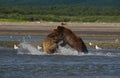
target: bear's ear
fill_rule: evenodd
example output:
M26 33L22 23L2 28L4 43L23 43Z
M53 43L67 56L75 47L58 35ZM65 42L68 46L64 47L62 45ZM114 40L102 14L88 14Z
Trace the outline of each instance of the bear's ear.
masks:
M57 29L59 32L63 32L64 28L63 26L58 26Z
M57 29L52 29L51 32L57 32Z

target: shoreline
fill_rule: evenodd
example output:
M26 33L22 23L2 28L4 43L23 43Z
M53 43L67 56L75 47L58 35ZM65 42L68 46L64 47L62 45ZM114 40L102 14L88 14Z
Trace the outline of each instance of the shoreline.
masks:
M61 25L61 22L20 22L22 23L16 22L0 22L0 36L8 36L12 35L15 36L29 36L27 35L36 36L45 36L50 33L51 30L57 28L57 26ZM64 26L70 29L75 33L80 36L84 38L88 38L86 37L91 38L89 37L94 38L116 38L120 39L120 23L87 23L71 22L66 22L66 26L65 24Z
M95 39L96 40L98 41L94 43L98 45L98 46L102 46L102 45L106 48L111 48L120 49L120 44L119 44L120 42L116 43L114 42L112 43L111 41L107 43L103 41L103 42L100 41L105 40L116 40L116 39L120 40L120 23L81 23L73 22L71 24L70 22L66 23L64 26L70 29L75 33L80 36L80 37L84 39L88 39L90 41ZM24 22L18 23L14 22L10 23L12 22L0 22L0 36L47 36L51 31L53 29L57 28L57 26L61 25L61 22ZM0 41L0 45L2 46L3 44L3 46L7 44L9 47L13 47L13 43L14 43L18 44L19 42L4 41ZM88 44L88 42L85 42L88 48L92 48L95 46L90 47ZM40 42L39 44L41 44Z

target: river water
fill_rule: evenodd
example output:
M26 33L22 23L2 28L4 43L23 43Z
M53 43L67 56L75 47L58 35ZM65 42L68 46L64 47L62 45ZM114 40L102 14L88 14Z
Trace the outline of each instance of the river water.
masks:
M36 47L31 44L26 42L22 42L19 46L19 49L16 50L12 48L8 48L0 47L0 78L120 78L120 49L106 49L98 50L90 48L88 49L90 53L86 54L79 53L71 48L59 47L59 52L51 55L45 55L43 51L42 50L38 50Z

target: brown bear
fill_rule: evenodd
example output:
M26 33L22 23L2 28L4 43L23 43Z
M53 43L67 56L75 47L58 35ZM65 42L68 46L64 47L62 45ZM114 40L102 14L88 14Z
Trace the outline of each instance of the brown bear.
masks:
M48 34L48 35L44 41L43 42L43 49L46 54L50 54L56 52L56 50L58 47L58 42L62 40L63 38L62 34L58 33L60 32L56 30L58 29L53 29L50 34L53 34L51 35Z
M79 52L88 53L87 47L86 46L82 39L79 37L69 29L65 27L61 26L58 26L56 32L54 33L50 33L49 36L53 38L57 37L58 39L59 34L62 39L60 39L57 43L61 42L59 41L61 40L62 41L63 39L63 44L62 42L61 46L65 46L67 44ZM58 34L55 34L56 33Z
M46 54L50 54L55 52L58 47L57 43L55 43L53 39L48 37L43 41L43 49Z
M66 43L67 44L78 51L79 52L88 53L87 47L86 46L82 39L69 29L65 27L61 26L58 26L57 28L58 32L60 32L62 34L64 39L62 40L64 41L62 45L63 47Z

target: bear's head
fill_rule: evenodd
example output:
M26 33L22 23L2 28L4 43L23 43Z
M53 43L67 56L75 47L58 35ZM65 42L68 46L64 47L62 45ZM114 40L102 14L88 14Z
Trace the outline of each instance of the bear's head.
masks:
M63 26L58 26L57 29L60 33L61 32L62 35L64 35L64 37L70 35L74 34L75 35L71 30Z
M57 29L53 29L50 34L49 33L47 37L51 38L57 43L62 40L63 40L63 34Z
M58 26L57 29L58 32L63 33L63 32L65 29L66 28L62 26Z

